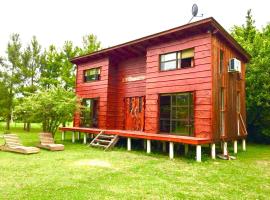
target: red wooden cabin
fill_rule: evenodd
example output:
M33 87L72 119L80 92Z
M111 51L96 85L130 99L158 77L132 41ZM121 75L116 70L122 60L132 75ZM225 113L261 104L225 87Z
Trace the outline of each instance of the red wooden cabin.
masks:
M202 144L212 144L212 157L215 157L215 143L223 142L225 154L227 153L227 142L233 141L237 149L237 140L246 138L247 133L245 127L246 116L245 99L245 66L249 59L249 55L222 27L214 18L208 18L188 24L95 52L84 56L74 58L70 61L77 65L76 95L82 99L82 103L88 108L80 113L75 113L74 128L62 128L63 132L69 130L90 133L96 133L100 130L104 130L109 134L117 134L123 137L165 141L186 144L197 145L197 160L200 161L200 149ZM229 72L229 66L233 65L233 57L242 63L235 71Z

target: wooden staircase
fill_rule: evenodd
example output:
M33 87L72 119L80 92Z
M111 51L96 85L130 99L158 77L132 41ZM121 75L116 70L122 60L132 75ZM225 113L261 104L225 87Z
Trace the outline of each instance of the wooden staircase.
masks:
M117 135L112 135L104 134L104 131L101 131L91 142L89 145L89 146L98 147L104 148L104 152L105 151L109 149L113 148L118 141L119 140L119 136Z

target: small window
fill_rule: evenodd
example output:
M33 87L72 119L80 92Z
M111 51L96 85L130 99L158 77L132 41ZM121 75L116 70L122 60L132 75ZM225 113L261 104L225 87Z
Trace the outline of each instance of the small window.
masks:
M194 65L194 49L192 48L190 49L182 50L182 51L165 54L161 55L160 58L160 70L163 71L172 70L176 69L193 67Z
M219 72L222 73L223 71L223 64L224 58L224 54L222 50L220 50L220 54L219 63Z
M100 68L95 68L91 69L88 69L84 71L84 82L89 82L93 81L100 80Z

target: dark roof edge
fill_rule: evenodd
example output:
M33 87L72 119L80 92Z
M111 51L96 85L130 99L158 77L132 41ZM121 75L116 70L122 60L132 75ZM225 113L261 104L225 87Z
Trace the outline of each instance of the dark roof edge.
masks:
M250 60L251 57L240 45L213 17L211 17L191 23L180 26L160 32L146 36L127 42L103 49L84 55L72 58L70 61L75 64L79 64L81 59L86 59L91 57L102 53L106 53L119 48L137 44L144 41L160 36L161 36L178 31L184 30L190 28L201 25L205 24L210 23L221 32L221 33L229 42L232 45L245 57L247 61Z

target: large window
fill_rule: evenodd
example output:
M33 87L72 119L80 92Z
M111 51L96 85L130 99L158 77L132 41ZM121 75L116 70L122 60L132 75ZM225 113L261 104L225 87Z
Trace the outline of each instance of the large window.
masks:
M161 132L172 133L182 135L187 135L192 136L194 131L194 107L193 94L192 92L188 92L186 93L168 94L160 96L160 130Z
M80 121L80 126L83 127L92 127L97 128L98 126L98 99L83 99L82 102L81 116Z
M94 68L90 69L84 70L84 82L89 82L93 81L100 80L100 68Z
M160 55L160 70L163 71L172 70L176 69L193 67L194 65L194 49L193 48L189 49L188 49L176 52Z

